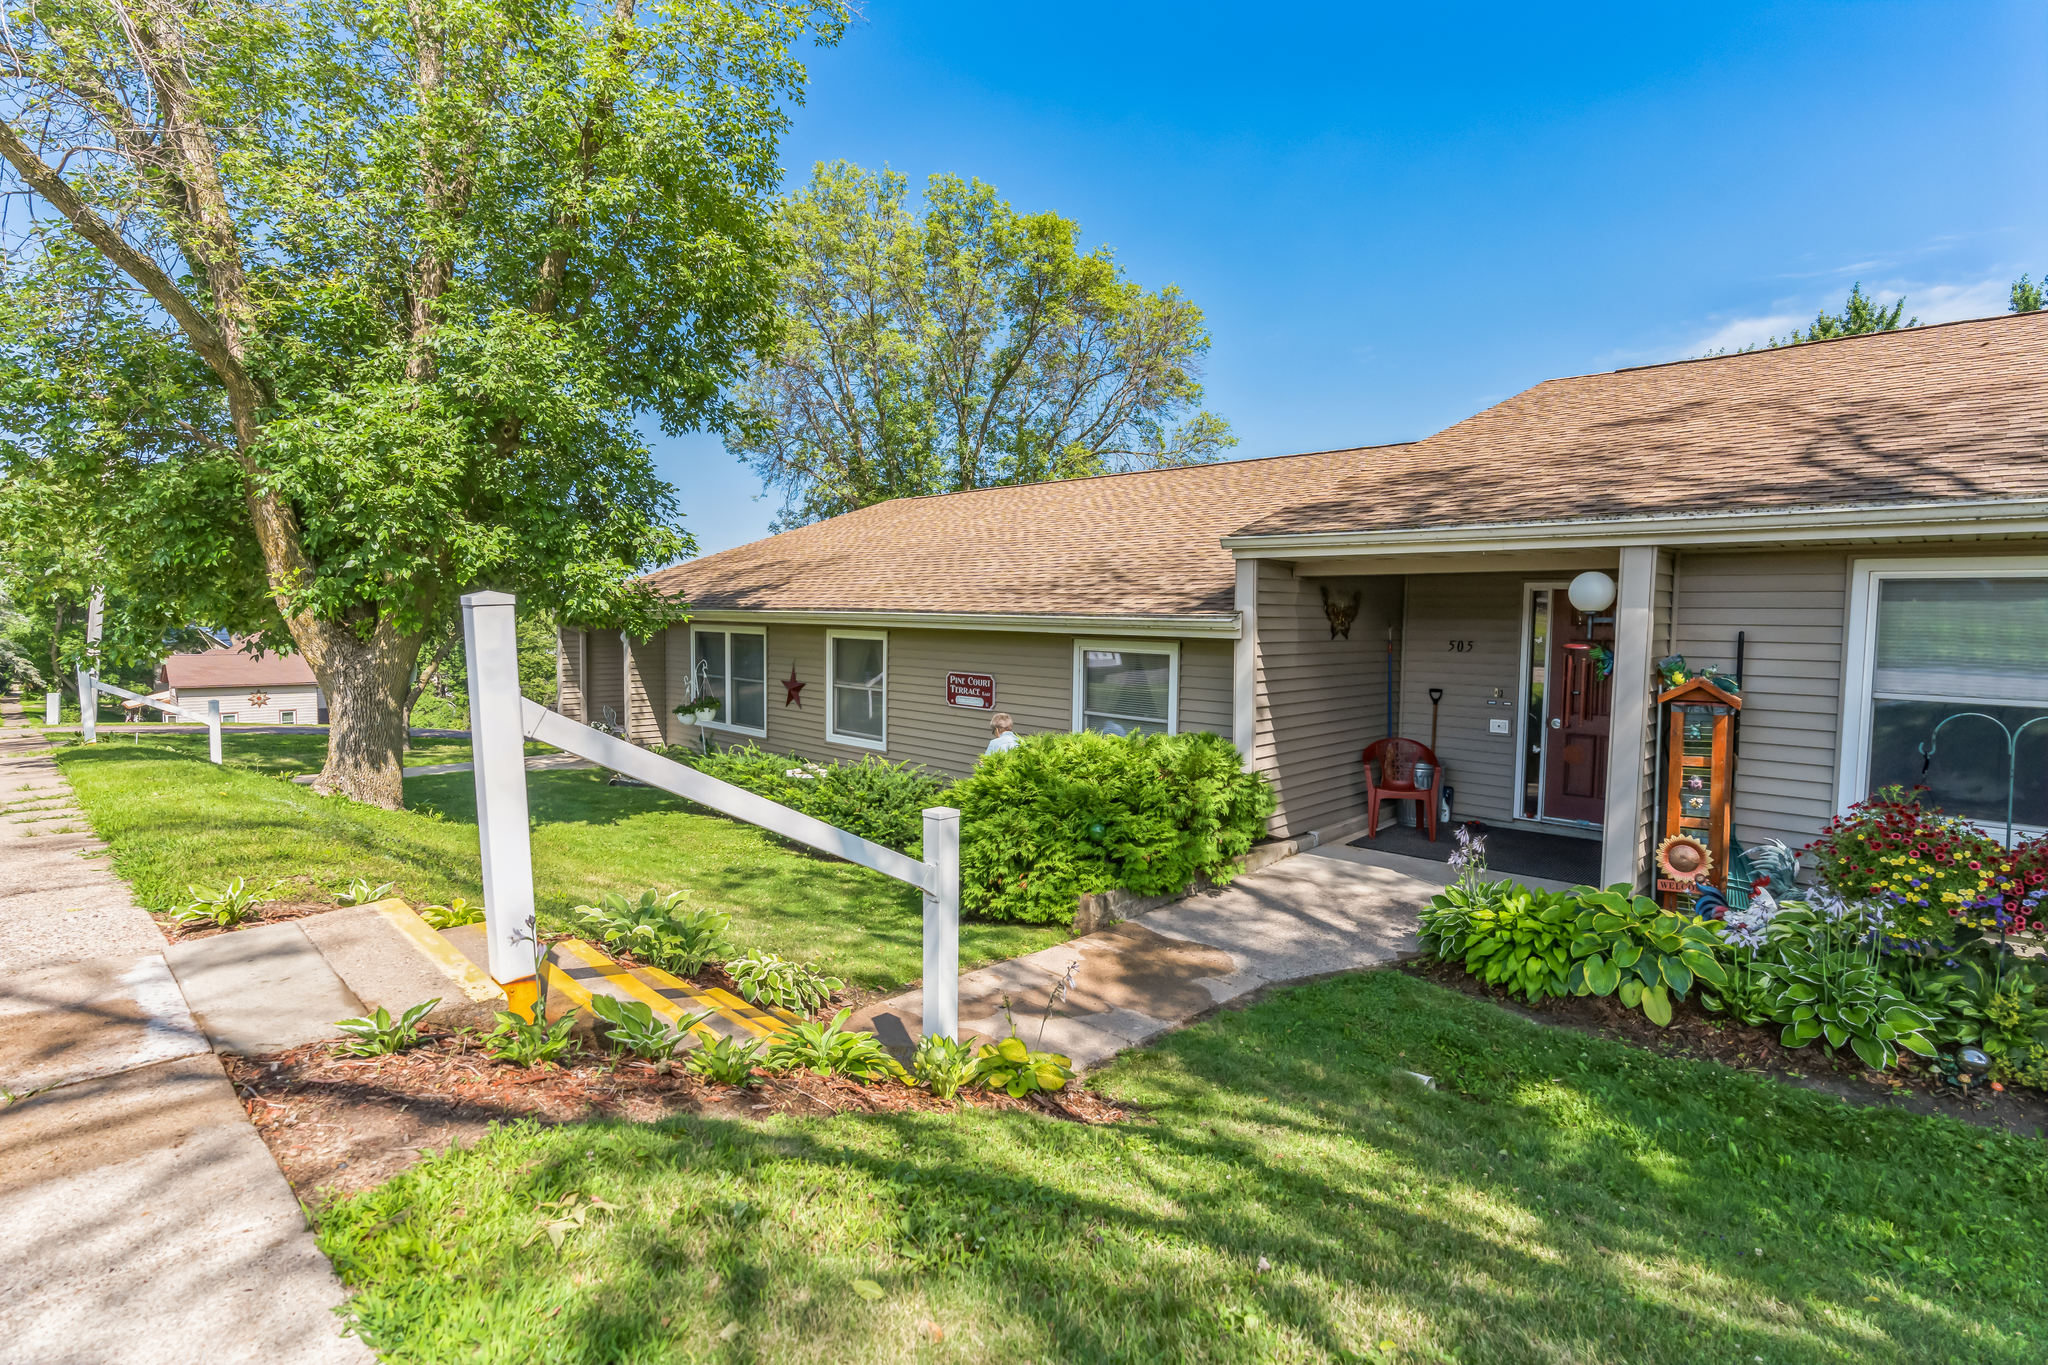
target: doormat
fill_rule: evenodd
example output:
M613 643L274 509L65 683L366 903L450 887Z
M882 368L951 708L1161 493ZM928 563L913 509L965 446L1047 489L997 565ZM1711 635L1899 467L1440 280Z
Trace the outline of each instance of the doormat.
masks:
M1485 856L1490 872L1597 886L1600 873L1601 843L1595 840L1510 828L1497 828L1472 820L1467 826L1486 839ZM1439 825L1439 839L1432 843L1423 829L1383 825L1377 837L1349 840L1349 846L1446 863L1456 847L1453 824Z

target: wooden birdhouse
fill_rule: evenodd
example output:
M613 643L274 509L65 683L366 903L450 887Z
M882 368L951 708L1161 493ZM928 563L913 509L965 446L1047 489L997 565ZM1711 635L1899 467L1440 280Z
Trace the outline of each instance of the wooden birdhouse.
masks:
M1724 888L1731 843L1735 718L1742 705L1740 697L1704 677L1695 677L1670 688L1657 698L1667 713L1666 780L1664 834L1655 859L1656 885L1665 908L1674 908L1678 898L1709 884Z

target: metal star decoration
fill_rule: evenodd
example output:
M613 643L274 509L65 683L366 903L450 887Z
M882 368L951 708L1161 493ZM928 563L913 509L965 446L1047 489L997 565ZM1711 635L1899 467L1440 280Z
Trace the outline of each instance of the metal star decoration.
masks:
M793 704L801 709L800 694L806 684L798 680L795 667L793 662L790 677L782 682L786 692L785 708Z

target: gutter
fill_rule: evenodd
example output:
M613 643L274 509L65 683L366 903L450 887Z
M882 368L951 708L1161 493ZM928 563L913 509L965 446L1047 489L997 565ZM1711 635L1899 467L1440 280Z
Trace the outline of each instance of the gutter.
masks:
M1240 558L1309 558L1367 553L1535 550L1630 546L1742 545L1790 540L1814 543L1995 535L2048 535L2048 500L1989 499L1743 512L1672 514L1540 522L1493 522L1388 530L1228 536L1220 543Z
M1240 619L1235 612L1180 615L1068 615L1013 613L867 612L790 611L715 608L689 611L688 621L708 624L811 625L880 628L885 627L1027 633L1235 639L1241 634Z

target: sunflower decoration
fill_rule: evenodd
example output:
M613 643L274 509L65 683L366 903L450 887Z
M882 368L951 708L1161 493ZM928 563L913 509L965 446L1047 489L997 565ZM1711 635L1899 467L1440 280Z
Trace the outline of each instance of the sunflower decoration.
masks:
M1674 881L1696 883L1703 881L1712 870L1713 861L1711 853L1704 843L1691 835L1680 833L1665 838L1657 848L1656 863L1660 871L1668 878Z

